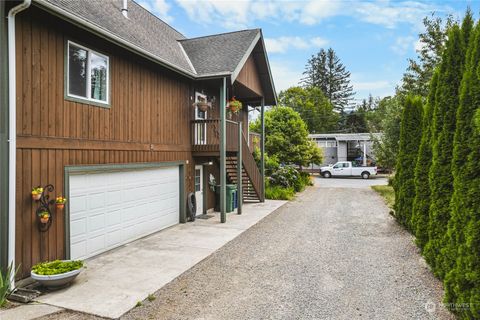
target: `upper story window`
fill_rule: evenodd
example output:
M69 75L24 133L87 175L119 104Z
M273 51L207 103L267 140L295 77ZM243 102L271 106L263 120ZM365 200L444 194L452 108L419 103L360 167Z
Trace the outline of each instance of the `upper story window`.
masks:
M73 98L81 99L100 104L109 104L109 57L72 42L68 40L67 61L67 96Z

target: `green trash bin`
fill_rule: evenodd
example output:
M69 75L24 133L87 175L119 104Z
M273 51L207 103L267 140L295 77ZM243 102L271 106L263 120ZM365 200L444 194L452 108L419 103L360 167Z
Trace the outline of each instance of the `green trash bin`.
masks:
M234 202L235 198L235 194L237 189L236 185L232 184L227 184L226 187L226 213L231 212L233 211L235 207ZM218 184L215 188L216 196L215 211L219 212L220 210L220 187Z
M235 198L235 194L237 189L236 185L232 184L227 184L226 187L226 212L231 212L233 211L235 207L234 202Z

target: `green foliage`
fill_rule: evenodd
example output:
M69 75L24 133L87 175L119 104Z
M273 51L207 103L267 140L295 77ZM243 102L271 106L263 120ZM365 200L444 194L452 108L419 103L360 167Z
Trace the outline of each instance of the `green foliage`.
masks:
M402 115L400 133L400 143L398 157L396 166L395 183L394 185L396 202L394 207L396 219L409 230L412 230L411 221L412 208L415 194L414 175L414 170L417 158L422 132L422 124L423 108L421 98L408 96L405 100L404 109Z
M291 108L287 107L276 107L265 112L265 150L268 155L275 158L280 164L294 164L300 166L306 166L312 163L321 164L322 155L320 149L308 137L308 131L305 122L301 119L300 115ZM258 119L251 124L252 131L260 132L260 119Z
M478 238L478 220L480 190L480 181L478 173L478 161L480 157L479 147L480 141L478 133L475 129L475 119L471 116L480 111L480 80L478 72L480 61L480 25L478 22L470 38L465 70L460 89L460 102L457 112L452 167L454 191L451 203L451 217L448 224L445 245L442 249L442 253L444 261L442 268L446 274L445 285L446 301L457 301L457 303L472 303L476 301L477 306L472 306L472 310L453 310L467 318L480 317L480 296L479 292L480 284L480 267L478 249L480 245Z
M7 296L10 294L13 289L11 280L15 275L18 270L18 267L16 271L14 270L13 261L8 267L5 274L3 274L0 269L0 307L4 306L5 305Z
M429 174L429 179L431 194L431 202L429 214L429 239L424 248L424 255L436 275L443 279L445 272L442 267L443 261L441 250L444 244L444 237L450 217L449 207L453 191L453 179L451 167L453 152L453 142L455 129L457 108L459 103L458 93L462 77L465 54L465 46L462 40L462 32L458 26L454 25L448 34L448 39L440 67L436 96L432 131L433 149L433 156Z
M329 48L328 50L321 49L317 54L312 56L308 61L304 73L305 77L302 81L305 87L315 87L320 89L331 103L336 111L343 112L346 106L348 106L353 99L354 94L352 85L350 83L350 73L340 60L333 49Z
M295 192L293 188L292 187L288 188L286 188L279 186L272 186L267 184L265 187L265 195L266 199L275 200L291 200L294 198Z
M291 107L293 110L297 111L306 124L308 129L309 133L322 133L331 132L335 129L339 119L339 114L333 111L333 107L320 88L314 87L309 87L305 88L299 87L292 87L279 93L279 99L280 105Z
M443 47L441 59L431 82L425 111L421 143L415 169L415 190L416 194L411 222L417 239L417 243L436 276L444 280L446 305L462 319L480 319L480 172L478 168L480 161L480 131L478 127L480 120L480 23L474 25L471 13L468 9L461 28L456 24L449 27L446 44L438 43L438 48ZM439 34L443 31L438 24L427 31ZM404 199L409 196L400 194ZM428 62L434 64L434 59Z
M381 185L377 185L375 186L371 186L371 188L382 196L385 200L385 201L389 208L393 209L395 201L395 193L394 188L388 185L387 186Z
M60 274L76 270L82 268L84 264L82 260L68 261L54 260L54 261L38 263L31 268L33 272L39 275L53 275Z
M449 15L444 21L442 18L436 17L432 13L431 17L425 17L423 21L425 30L419 34L420 48L417 52L417 59L409 59L409 65L403 77L401 86L398 90L400 94L404 95L409 93L418 95L423 97L427 97L429 93L430 82L433 76L434 70L439 63L444 49L447 36L447 32L454 22Z
M276 171L271 174L269 178L269 183L272 185L280 186L286 188L293 187L296 185L299 178L300 174L296 168L292 166L285 166L280 168Z
M431 132L433 112L435 104L435 98L438 81L438 71L433 76L430 87L430 91L424 111L422 135L416 163L414 176L415 192L411 222L412 230L416 237L416 242L419 247L423 249L428 240L428 227L429 219L430 197L430 188L428 175L432 161L432 145Z
M395 167L399 145L400 135L400 125L402 109L401 97L399 95L394 97L386 97L379 102L380 109L379 109L383 117L378 126L383 129L383 135L381 140L375 139L373 141L373 148L378 166L389 169L393 169Z

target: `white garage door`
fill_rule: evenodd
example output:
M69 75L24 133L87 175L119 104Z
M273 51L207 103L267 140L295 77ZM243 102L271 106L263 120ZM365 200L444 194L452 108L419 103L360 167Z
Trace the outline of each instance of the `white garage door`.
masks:
M90 257L175 224L179 223L179 167L164 167L152 169L94 173L73 175L69 177L70 199L70 253L71 259L82 259Z

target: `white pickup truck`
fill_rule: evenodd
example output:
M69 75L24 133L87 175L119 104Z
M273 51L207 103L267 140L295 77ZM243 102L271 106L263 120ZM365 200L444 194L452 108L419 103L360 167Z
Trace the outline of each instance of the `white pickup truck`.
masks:
M368 179L372 175L377 175L377 167L368 167L356 166L352 165L352 162L348 161L341 161L343 162L338 162L332 166L320 167L320 174L325 178L329 178L333 176L336 177L347 177L356 176L360 177L360 176L364 179Z

